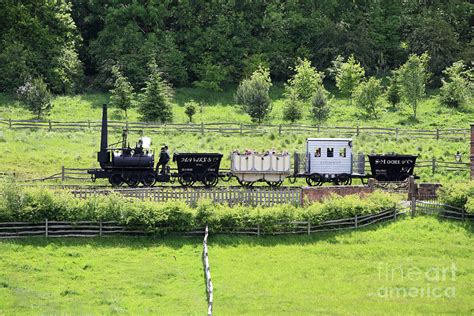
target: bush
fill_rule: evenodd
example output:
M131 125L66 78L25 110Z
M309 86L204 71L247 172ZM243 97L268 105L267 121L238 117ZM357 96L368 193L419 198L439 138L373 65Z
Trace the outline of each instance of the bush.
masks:
M38 119L42 118L45 115L49 114L52 108L51 100L52 96L46 84L41 77L30 80L27 80L24 84L17 89L17 96L20 102L24 105L26 109L30 111L37 116Z
M440 97L441 103L447 106L456 108L461 106L466 103L469 99L471 94L471 90L469 86L469 70L464 70L464 64L462 61L454 62L451 67L446 68L442 73L448 78L442 80L443 85L440 90Z
M442 203L459 208L465 208L468 202L468 199L474 197L474 180L466 183L454 183L441 187L439 194Z
M189 100L191 101L185 103L185 113L188 117L189 118L189 122L192 122L192 118L196 112L196 108L198 107L198 103L193 100Z
M302 108L303 106L294 93L291 93L287 98L285 101L285 105L283 111L283 116L284 120L289 121L292 123L302 118Z
M322 88L318 88L311 101L311 110L312 118L319 124L327 120L328 116L329 118L330 108L327 99L327 92Z

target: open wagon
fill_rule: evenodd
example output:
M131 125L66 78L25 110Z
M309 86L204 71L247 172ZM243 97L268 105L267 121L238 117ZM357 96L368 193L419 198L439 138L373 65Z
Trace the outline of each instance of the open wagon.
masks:
M417 156L413 155L385 154L387 155L379 154L368 154L372 175L376 180L383 181L403 181L413 174L414 169Z
M172 160L177 162L178 173L172 176L178 177L178 182L184 186L191 186L198 181L209 187L214 186L218 183L220 163L223 155L218 153L175 153Z

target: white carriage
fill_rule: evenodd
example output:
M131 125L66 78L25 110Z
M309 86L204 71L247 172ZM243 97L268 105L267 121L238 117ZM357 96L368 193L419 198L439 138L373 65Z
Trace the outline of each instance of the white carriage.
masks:
M241 185L250 186L256 182L263 181L272 186L280 186L286 177L290 176L291 169L290 155L287 153L277 153L269 152L264 154L254 153L246 153L242 154L238 153L232 153L231 158L231 172L238 180Z

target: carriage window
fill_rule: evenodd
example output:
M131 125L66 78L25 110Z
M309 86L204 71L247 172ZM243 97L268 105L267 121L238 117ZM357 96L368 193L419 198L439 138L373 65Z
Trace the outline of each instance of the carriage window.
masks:
M333 157L334 157L334 148L327 148L327 156L328 158Z
M317 148L315 152L315 157L321 157L321 148Z
M341 150L340 148L339 155L340 157L344 157L345 159L346 155L346 148L342 148Z

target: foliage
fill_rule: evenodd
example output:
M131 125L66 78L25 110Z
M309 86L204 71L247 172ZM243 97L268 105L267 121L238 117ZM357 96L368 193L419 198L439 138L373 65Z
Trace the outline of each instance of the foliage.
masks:
M302 110L303 106L302 102L298 99L296 93L292 92L287 97L285 100L285 106L283 110L283 119L292 123L296 122L297 121L302 118Z
M419 101L425 94L425 87L430 75L427 68L428 68L429 55L426 52L419 56L412 53L405 63L398 69L396 71L397 80L400 84L400 90L402 99L411 106L413 113L413 117L416 119L418 105Z
M113 89L110 90L111 95L110 100L111 105L115 106L125 112L125 116L127 117L127 110L133 106L134 99L134 95L133 88L126 77L122 73L119 67L116 65L112 67L112 73L115 79Z
M311 110L312 118L319 124L320 124L325 121L326 121L329 116L330 112L330 108L327 99L326 90L325 92L324 88L320 87L321 88L317 89L311 100Z
M269 90L272 85L270 78L269 70L262 67L259 67L252 75L249 79L244 79L239 85L235 97L236 102L242 106L245 112L249 114L252 118L260 123L268 114L271 110L271 100L269 94Z
M442 187L439 191L440 198L442 203L453 206L459 208L465 208L468 202L468 199L474 197L474 181L470 181L468 182L450 183Z
M443 74L447 76L447 80L443 79L442 81L443 85L440 90L440 97L441 103L447 106L456 108L461 106L466 103L469 99L472 93L469 80L469 73L472 73L472 69L468 70L464 70L464 65L463 61L459 61L454 63L443 71Z
M43 117L44 115L48 115L52 108L52 104L51 101L52 97L50 92L46 84L41 77L30 80L27 80L24 84L17 89L17 96L20 101L25 107L27 109L37 116L38 119Z
M197 75L199 80L194 82L194 85L199 88L214 91L222 91L221 85L227 80L229 73L228 69L224 66L219 64L213 64L207 60L205 63L197 65Z
M386 96L387 100L390 104L392 107L392 109L396 109L400 102L401 102L400 89L400 85L398 81L397 80L397 76L395 75L391 77L390 78L390 79L388 87L386 91Z
M173 115L171 105L172 90L168 83L163 79L161 73L158 69L157 65L152 61L149 65L150 73L142 92L139 109L138 109L144 121L158 121L162 123L171 122L173 118Z
M349 95L351 105L352 101L352 94L355 90L365 75L365 70L355 58L352 54L346 62L342 62L337 70L336 75L336 85L342 93Z
M371 76L368 81L363 82L355 89L353 93L353 97L355 101L356 106L364 111L367 117L376 118L381 110L381 105L380 99L382 92L381 85L381 81Z
M307 59L298 59L296 65L294 69L295 74L289 79L285 89L286 94L295 96L297 100L304 102L309 102L313 96L319 89L323 87L323 82L324 74L319 72L313 67L311 66L311 62Z
M189 100L191 101L185 103L185 113L189 118L189 122L192 122L192 119L194 115L196 112L197 107L199 106L198 103L193 100Z

